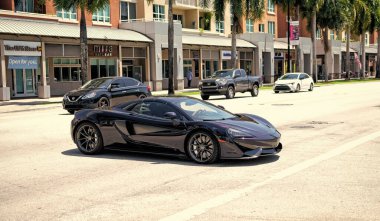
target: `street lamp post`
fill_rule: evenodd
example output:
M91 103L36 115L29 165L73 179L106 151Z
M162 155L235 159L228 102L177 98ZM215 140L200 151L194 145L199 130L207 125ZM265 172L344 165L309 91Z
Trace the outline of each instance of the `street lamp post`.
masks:
M287 61L288 65L287 66L287 73L290 73L290 0L287 0L288 12L287 10L288 24L288 36L287 34L288 41L288 45L287 54L288 52Z

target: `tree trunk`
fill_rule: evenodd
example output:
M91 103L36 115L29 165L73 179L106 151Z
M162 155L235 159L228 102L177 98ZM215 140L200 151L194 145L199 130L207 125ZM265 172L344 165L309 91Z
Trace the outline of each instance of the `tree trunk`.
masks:
M169 78L168 93L169 95L173 95L174 93L174 33L173 14L173 10L172 8L173 0L169 0L169 15L168 36L168 52L169 66L168 71L169 69Z
M351 26L347 25L346 30L346 59L345 68L346 76L346 80L350 80L351 64L350 66L351 61L350 50L350 35L351 37L350 30L351 32L350 27Z
M377 31L378 35L377 42L377 55L376 70L376 78L380 78L380 28L378 28Z
M81 12L80 27L80 39L81 59L81 71L80 73L82 84L83 86L87 81L88 54L88 50L87 31L85 14L85 10L82 6L81 8Z
M366 66L365 59L366 61L365 45L365 31L363 31L361 37L361 53L362 51L361 56L362 56L361 59L362 67L360 73L360 78L365 78Z
M323 43L325 52L324 61L324 66L323 70L325 78L325 82L329 81L328 80L328 69L327 65L328 61L332 61L333 60L332 55L330 52L331 48L330 47L330 43L328 37L328 28L324 28L322 32L323 32Z
M316 10L314 9L312 13L312 35L311 37L313 50L312 48L312 61L313 59L312 66L312 71L315 83L316 82L318 81L317 65L316 48Z
M232 34L232 43L231 60L232 68L237 68L236 55L236 50L237 52L236 46L237 30L238 22L236 17L235 15L233 19Z

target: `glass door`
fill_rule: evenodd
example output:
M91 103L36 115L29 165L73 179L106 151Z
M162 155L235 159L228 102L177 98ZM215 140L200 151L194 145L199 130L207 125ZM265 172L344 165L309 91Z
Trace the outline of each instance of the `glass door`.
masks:
M13 73L14 75L13 81L14 89L15 93L13 94L17 97L28 96L35 96L36 94L36 71L33 69L14 69Z
M15 95L24 95L25 90L24 89L24 84L23 69L16 69L14 72L15 78L14 76Z
M26 94L35 94L35 86L34 88L35 82L35 74L34 70L30 69L25 69L25 82Z
M129 77L133 78L133 66L127 65L123 65L122 68L122 73L124 77Z

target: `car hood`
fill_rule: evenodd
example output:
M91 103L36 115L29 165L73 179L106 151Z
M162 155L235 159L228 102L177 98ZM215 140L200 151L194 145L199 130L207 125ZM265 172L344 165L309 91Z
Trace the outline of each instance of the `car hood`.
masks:
M73 96L78 97L86 94L93 91L96 92L100 90L103 90L101 89L75 89L77 90L73 90L67 93L66 96Z
M278 80L274 83L279 84L289 84L294 83L298 81L297 79L293 79L289 80Z
M227 80L232 78L206 78L208 79L204 79L200 82L205 82L206 83L210 82L214 82L219 79L226 79Z

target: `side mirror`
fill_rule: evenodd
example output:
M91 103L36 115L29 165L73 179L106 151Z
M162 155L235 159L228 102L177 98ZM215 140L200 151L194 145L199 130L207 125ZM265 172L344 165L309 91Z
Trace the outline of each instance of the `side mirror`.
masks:
M177 119L177 114L174 112L166 112L164 115L165 118L170 119L172 120Z
M225 110L225 107L221 105L217 105L220 109Z

